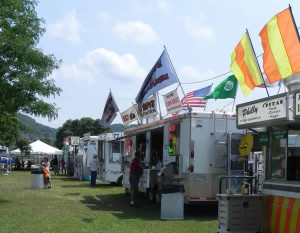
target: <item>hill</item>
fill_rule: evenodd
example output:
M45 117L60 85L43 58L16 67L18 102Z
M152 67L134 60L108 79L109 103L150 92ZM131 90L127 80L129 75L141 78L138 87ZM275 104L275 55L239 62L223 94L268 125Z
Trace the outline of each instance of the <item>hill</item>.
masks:
M32 130L32 131L27 133L26 135L29 139L31 143L32 142L38 139L50 145L54 145L57 129L38 123L32 118L29 116L22 114L18 114L18 118L21 122ZM112 124L110 128L114 132L123 132L125 128L123 124ZM137 126L138 125L134 124L129 126L129 128Z
M30 117L23 114L18 114L18 118L20 121L21 122L32 130L32 131L27 133L26 135L29 139L31 143L32 142L38 139L50 145L54 145L55 137L57 129L46 126L36 122L33 118Z

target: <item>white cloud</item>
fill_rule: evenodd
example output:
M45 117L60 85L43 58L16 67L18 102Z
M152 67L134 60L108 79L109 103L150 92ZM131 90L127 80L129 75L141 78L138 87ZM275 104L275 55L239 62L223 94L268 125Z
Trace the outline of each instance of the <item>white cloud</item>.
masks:
M213 31L210 27L206 26L199 26L196 21L189 17L186 17L185 22L186 29L189 34L196 37L201 38L203 38L209 40L213 39L214 35ZM200 17L205 17L203 16L202 16Z
M165 11L169 12L171 10L171 6L169 4L167 0L158 0L157 4L159 9Z
M128 82L133 81L142 80L146 75L145 70L139 66L137 59L132 54L128 54L120 55L113 51L108 50L103 48L99 48L89 52L75 64L64 65L52 75L54 79L63 79L75 81L85 81L89 83L94 83L95 79L99 79L104 77L108 80L117 80L122 79Z
M124 23L120 22L117 22L116 25L113 30L114 32L120 39L125 40L129 40L134 41L140 44L149 44L154 42L158 40L159 36L157 34L152 28L151 26L142 22L138 21L129 21Z
M62 38L67 40L73 43L77 43L80 42L80 32L82 27L81 24L76 17L76 11L74 10L72 11L66 15L65 15L63 19L54 24L50 24L48 30L50 36L57 38Z
M105 23L109 22L111 18L109 14L107 12L103 11L99 11L97 16L99 20Z
M79 81L84 80L88 82L88 83L92 83L93 82L92 73L87 70L83 69L79 66L76 64L73 64L69 65L62 65L62 67L57 71L56 72L55 77L60 78L62 78L73 81Z
M215 72L212 70L210 70L206 72L201 72L197 69L192 66L183 66L179 71L179 77L182 83L191 82L193 82L202 81L213 77L216 76Z
M132 54L128 54L120 55L113 51L108 50L103 48L99 48L92 51L87 54L85 58L80 62L86 63L89 67L91 69L95 72L100 72L104 73L109 74L115 77L126 77L132 79L132 78L137 79L144 78L146 73L144 69L140 67L136 58Z

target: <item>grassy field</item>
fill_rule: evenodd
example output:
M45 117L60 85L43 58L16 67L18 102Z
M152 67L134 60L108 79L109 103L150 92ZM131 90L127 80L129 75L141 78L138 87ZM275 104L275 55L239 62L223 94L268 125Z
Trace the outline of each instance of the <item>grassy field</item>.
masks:
M160 232L179 233L190 232L204 233L216 232L217 226L217 213L216 208L206 207L185 207L185 219L180 221L160 220L160 206L148 203L144 198L140 197L139 200L140 205L137 209L129 206L129 196L125 194L123 187L115 187L108 184L99 184L94 188L89 187L89 182L73 180L67 180L65 176L52 176L52 181L53 187L49 189L34 190L30 188L30 172L20 171L13 171L8 176L0 175L0 232L20 232L80 232L127 233Z

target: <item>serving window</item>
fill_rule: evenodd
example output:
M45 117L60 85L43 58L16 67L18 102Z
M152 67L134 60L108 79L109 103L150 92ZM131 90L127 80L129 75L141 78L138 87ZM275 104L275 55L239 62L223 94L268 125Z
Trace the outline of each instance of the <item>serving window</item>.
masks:
M269 167L267 170L268 178L275 179L293 181L300 181L300 130L276 130L272 132L272 138L271 151L269 161Z
M124 141L114 141L112 142L111 143L111 151L110 156L109 158L110 162L117 162L121 161L121 159L124 149Z
M170 124L168 128L168 136L169 142L168 149L169 155L175 155L180 153L180 123L176 123L174 124Z

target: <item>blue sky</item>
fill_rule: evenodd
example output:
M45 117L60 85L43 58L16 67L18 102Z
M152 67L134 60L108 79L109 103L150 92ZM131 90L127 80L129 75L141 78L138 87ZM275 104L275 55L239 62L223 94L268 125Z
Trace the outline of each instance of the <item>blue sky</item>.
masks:
M56 128L61 126L67 119L79 119L83 117L101 118L104 105L110 89L111 89L121 112L129 108L134 100L146 76L160 55L164 44L167 48L170 56L179 78L182 83L206 80L230 71L230 64L231 54L247 28L249 32L257 55L263 52L260 40L259 33L268 20L291 4L297 26L300 27L300 1L273 0L263 1L259 0L245 1L232 0L204 1L197 0L183 1L176 0L138 1L121 0L117 1L84 0L41 0L37 8L38 16L44 18L46 22L44 26L47 31L41 39L39 46L46 53L53 53L58 59L62 59L63 63L60 69L55 71L51 76L63 91L60 96L47 100L55 103L60 110L58 119L50 122L46 119L36 118L37 122ZM236 103L242 103L267 96L265 90L256 88L246 99L238 88ZM212 83L214 87L229 75L212 80L199 83L182 85L185 93L204 87ZM232 99L226 100L208 100L207 110L212 110L226 106L231 110L232 104ZM164 94L175 89L177 84L158 92ZM277 94L279 88L268 89L271 95ZM122 123L119 114L113 123ZM164 107L163 99L160 95L162 109Z

